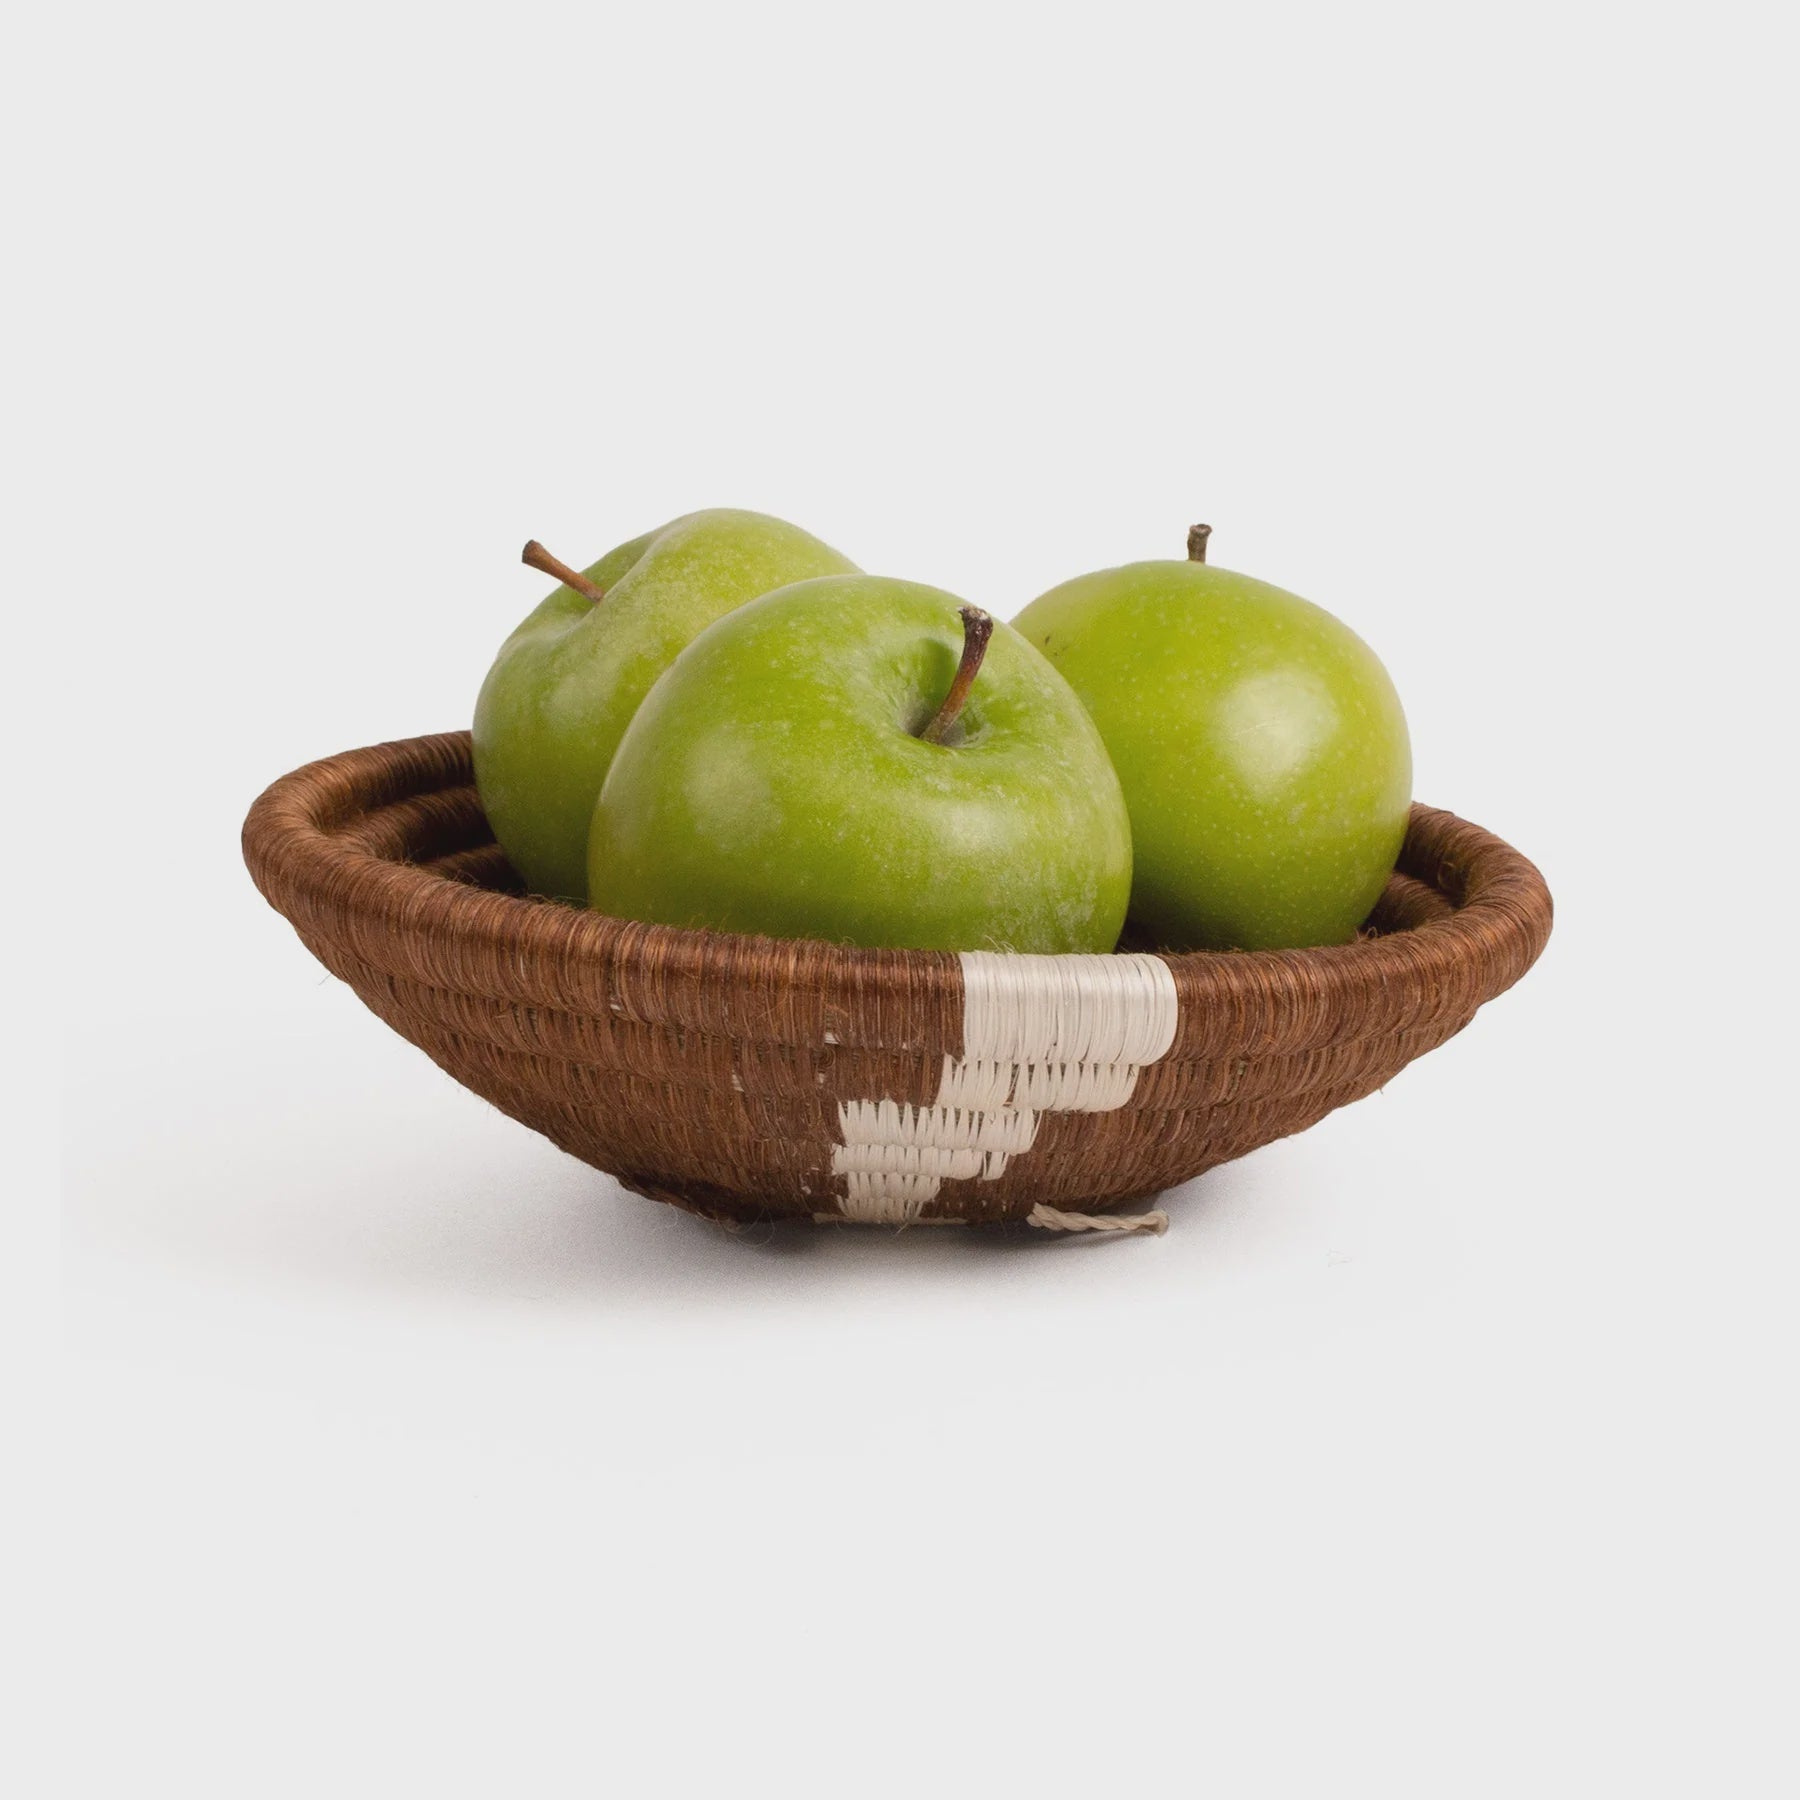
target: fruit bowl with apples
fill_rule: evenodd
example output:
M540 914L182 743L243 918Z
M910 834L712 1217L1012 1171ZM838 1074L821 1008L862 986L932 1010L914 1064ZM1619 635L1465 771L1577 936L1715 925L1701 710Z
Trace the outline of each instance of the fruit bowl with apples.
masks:
M1162 1211L1126 1210L1375 1090L1528 970L1551 930L1550 896L1531 862L1482 829L1412 801L1405 720L1381 664L1344 625L1296 596L1207 564L1201 527L1185 561L1136 563L1064 583L1005 625L931 587L867 575L797 528L751 513L690 514L578 572L531 544L525 559L562 582L501 649L467 731L353 750L283 776L251 808L243 843L255 882L327 968L462 1084L634 1191L722 1222L1025 1223L1049 1230L1160 1231Z

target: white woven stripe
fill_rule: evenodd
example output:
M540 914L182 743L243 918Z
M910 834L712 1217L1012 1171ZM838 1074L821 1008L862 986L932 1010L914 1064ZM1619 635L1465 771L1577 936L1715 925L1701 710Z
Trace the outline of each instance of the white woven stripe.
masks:
M989 1061L967 1062L945 1057L938 1096L938 1107L980 1112L1012 1107L1041 1111L1110 1111L1122 1106L1132 1093L1140 1065L1097 1063L1006 1063Z
M1173 976L1163 959L1148 955L1029 956L965 953L961 957L965 983L964 1059L1028 1064L1084 1062L1139 1065L1160 1059L1172 1045L1178 1019Z
M1007 1153L975 1149L889 1144L865 1144L836 1147L833 1152L833 1172L878 1175L925 1175L940 1179L993 1179L1005 1169Z
M840 1133L846 1146L877 1144L914 1145L937 1148L965 1147L1016 1152L1030 1147L1036 1124L1028 1115L1003 1112L991 1113L971 1112L939 1106L917 1108L890 1101L852 1102L839 1107Z
M1043 1111L1109 1111L1129 1101L1141 1066L1166 1054L1174 1039L1179 1008L1168 964L1153 956L1017 956L964 952L964 1055L945 1059L935 1106L913 1107L886 1100L841 1102L833 1170L846 1178L843 1217L870 1223L903 1224L916 1220L944 1179L994 1179L1004 1171L1009 1157L1030 1149Z
M904 1225L916 1220L921 1210L938 1193L939 1177L913 1174L859 1172L846 1174L846 1192L841 1209L844 1218L875 1224Z

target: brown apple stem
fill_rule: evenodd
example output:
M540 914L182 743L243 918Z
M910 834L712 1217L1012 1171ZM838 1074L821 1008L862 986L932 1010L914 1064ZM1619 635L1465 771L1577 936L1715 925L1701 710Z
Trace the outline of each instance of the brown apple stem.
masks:
M980 608L964 604L959 610L964 628L964 640L960 661L951 685L935 715L920 734L924 741L941 745L963 710L983 659L994 625L992 617Z
M1195 524L1189 528L1187 540L1187 559L1196 563L1204 563L1206 559L1207 545L1212 529L1208 524Z
M594 603L599 603L604 597L604 591L579 571L562 562L534 539L524 546L521 559L524 564L557 579Z

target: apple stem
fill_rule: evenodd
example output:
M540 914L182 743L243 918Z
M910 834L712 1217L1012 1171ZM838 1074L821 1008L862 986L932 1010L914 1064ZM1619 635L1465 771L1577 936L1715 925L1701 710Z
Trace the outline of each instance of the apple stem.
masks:
M935 715L919 735L927 742L941 745L962 712L982 661L995 624L993 618L981 608L966 604L958 608L964 627L964 641L960 661L951 685Z
M1208 524L1195 524L1189 528L1187 540L1187 557L1190 562L1205 563L1206 559L1207 545L1212 529Z
M596 604L604 598L604 591L579 571L562 562L535 540L530 540L523 548L521 559L525 565L552 576Z

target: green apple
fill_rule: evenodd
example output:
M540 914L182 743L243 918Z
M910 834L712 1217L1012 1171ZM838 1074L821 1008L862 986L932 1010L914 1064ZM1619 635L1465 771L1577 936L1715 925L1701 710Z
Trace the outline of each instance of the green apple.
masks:
M1165 948L1287 948L1348 942L1371 911L1394 865L1406 829L1411 791L1410 743L1399 699L1383 666L1365 643L1329 613L1282 589L1204 563L1207 527L1190 533L1189 561L1148 561L1078 577L1044 594L1014 620L1080 694L1110 752L1130 809L1134 843L1133 923Z
M715 619L758 595L807 577L856 571L853 563L798 527L759 513L718 508L687 515L611 551L582 575L530 544L524 560L563 581L505 641L477 699L473 733L474 770L481 803L497 840L530 891L579 902L585 897L585 862L589 820L616 747L647 691L682 648Z
M936 589L885 577L843 576L798 582L740 608L695 638L657 683L625 733L594 812L588 862L589 905L618 916L667 924L894 948L1086 953L1112 950L1122 925L1130 887L1131 841L1124 801L1100 736L1068 685L1018 633Z

